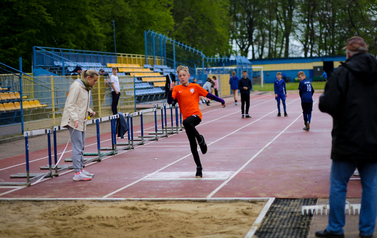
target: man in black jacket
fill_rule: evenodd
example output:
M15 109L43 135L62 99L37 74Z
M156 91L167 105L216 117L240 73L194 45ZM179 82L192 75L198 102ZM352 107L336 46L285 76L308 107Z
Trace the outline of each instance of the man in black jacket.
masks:
M252 82L247 76L247 72L245 69L242 73L243 77L239 80L239 84L238 85L240 91L241 97L241 108L242 118L247 117L245 118L251 118L250 114L249 116L250 98L250 90L252 90ZM245 110L246 112L246 117L245 115ZM245 109L245 105L246 103L246 107Z
M328 225L325 230L316 232L316 237L344 237L345 213L345 206L348 181L357 167L360 174L362 189L362 197L359 224L360 237L372 237L375 228L377 211L377 62L376 58L369 54L367 45L361 37L354 36L348 40L347 45L342 49L346 49L347 59L334 73L327 82L324 93L320 96L319 109L323 112L329 113L333 119L331 159L332 163L330 181L330 211Z

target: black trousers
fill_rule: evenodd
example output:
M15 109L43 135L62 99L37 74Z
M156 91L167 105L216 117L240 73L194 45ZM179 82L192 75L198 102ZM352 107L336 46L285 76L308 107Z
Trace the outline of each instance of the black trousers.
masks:
M245 110L245 103L246 105L246 114L249 114L250 100L250 94L248 93L241 93L241 113L244 114Z
M197 116L188 116L183 122L184 127L190 144L190 148L192 153L197 167L202 168L199 155L197 149L197 141L201 141L201 137L195 127L196 126L201 122L201 119Z
M110 92L112 93L112 106L111 106L113 114L114 115L118 113L117 108L120 96L120 92L119 91L117 95L115 91Z

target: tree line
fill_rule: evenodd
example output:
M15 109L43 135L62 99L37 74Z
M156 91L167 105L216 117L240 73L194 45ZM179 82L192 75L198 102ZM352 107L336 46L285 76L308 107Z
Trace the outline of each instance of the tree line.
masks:
M371 53L376 54L377 5L375 0L229 0L82 0L78 1L68 0L0 0L2 7L0 11L0 62L18 68L18 58L23 56L24 70L29 71L32 63L32 46L36 45L41 46L110 52L115 52L113 22L115 23L116 51L120 53L144 54L144 30L151 29L194 47L210 57L217 56L243 55L253 59L288 57L302 55L306 57L345 54L341 49L349 36L358 35L364 37L369 46Z
M377 21L376 17L377 9L377 1L373 0L233 0L230 6L232 19L230 31L231 31L231 38L237 45L242 56L251 55L251 59L274 58L288 57L300 55L307 57L335 55L343 55L346 53L341 49L345 44L347 39L355 35L362 36L369 46L370 53L377 55L377 38L376 31Z

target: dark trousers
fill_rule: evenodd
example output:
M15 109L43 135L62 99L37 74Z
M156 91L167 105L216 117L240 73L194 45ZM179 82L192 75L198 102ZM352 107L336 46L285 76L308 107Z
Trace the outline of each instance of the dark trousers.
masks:
M309 123L311 122L312 112L313 103L311 102L301 102L301 104L303 112L304 125L306 126L306 123L309 122Z
M197 116L188 116L183 122L184 127L189 141L192 154L197 167L202 168L199 155L197 149L197 141L201 141L201 139L200 135L196 129L195 126L197 126L201 121L201 119Z
M114 115L118 113L117 108L119 100L120 95L120 91L117 95L115 91L110 92L112 93L112 106L111 106L113 114Z
M246 114L249 114L250 100L250 94L248 93L241 93L241 113L244 114L245 110L245 103L246 105Z

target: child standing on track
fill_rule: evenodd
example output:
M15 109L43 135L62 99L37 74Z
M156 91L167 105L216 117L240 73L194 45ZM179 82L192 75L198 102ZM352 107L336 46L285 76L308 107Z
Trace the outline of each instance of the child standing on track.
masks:
M234 97L235 105L237 105L238 93L239 88L238 90L239 79L236 75L236 73L234 70L232 73L232 76L229 81L230 86Z
M304 71L299 71L301 72L298 72L297 76L300 82L298 87L300 96L301 98L301 107L302 105L304 123L305 127L304 126L303 130L309 131L310 127L310 124L312 115L313 99L312 95L314 94L314 90L310 82L306 77Z
M244 118L245 116L244 112L246 111L246 117L247 118L251 118L250 114L249 116L250 98L250 90L252 90L252 84L251 80L247 77L247 72L245 69L242 73L243 77L239 80L239 84L238 87L240 91L241 95L241 108L242 118ZM246 105L246 110L245 109L245 103Z
M225 101L209 93L197 84L189 83L189 78L190 76L188 67L184 66L178 66L177 71L178 77L182 84L175 86L175 82L171 84L170 90L168 93L168 102L170 105L174 101L178 102L180 110L182 114L183 118L183 123L187 136L189 140L192 154L197 167L196 172L196 178L202 178L202 167L197 149L197 143L198 143L203 154L207 153L207 146L204 139L203 135L199 134L195 127L201 122L202 118L202 114L199 108L199 96L207 97L208 98L220 102L225 108Z
M277 72L276 76L277 78L274 83L274 86L275 98L277 101L278 114L276 115L279 117L281 116L280 107L280 100L282 101L284 112L284 116L287 117L288 115L286 111L286 102L285 102L287 95L285 82L286 81L282 80L282 76L281 72Z

